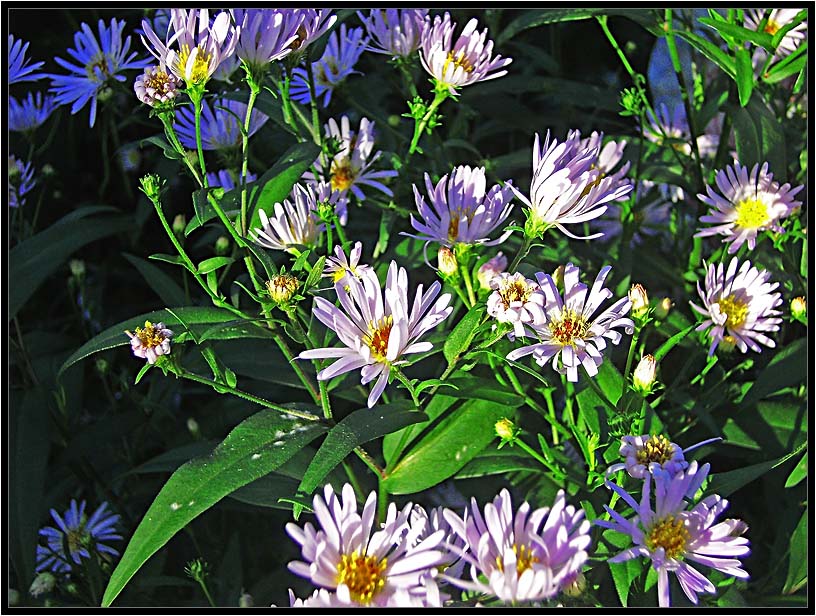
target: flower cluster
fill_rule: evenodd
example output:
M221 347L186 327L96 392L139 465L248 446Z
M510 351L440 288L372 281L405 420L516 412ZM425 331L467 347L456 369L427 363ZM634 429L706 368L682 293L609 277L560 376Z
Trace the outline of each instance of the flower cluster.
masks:
M371 9L367 18L362 13L358 12L360 19L364 24L371 40L367 50L378 53L387 54L395 58L406 58L414 54L420 46L428 9L390 9Z

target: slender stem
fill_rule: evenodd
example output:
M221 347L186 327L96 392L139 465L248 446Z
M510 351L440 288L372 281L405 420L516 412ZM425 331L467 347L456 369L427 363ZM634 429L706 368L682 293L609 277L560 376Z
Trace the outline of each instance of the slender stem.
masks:
M630 372L633 361L638 340L640 333L640 329L637 327L632 338L628 352L627 357L624 374L624 383L628 383L629 381Z
M289 94L289 89L290 79L288 73L279 81L279 90L281 94L282 104L282 112L285 123L291 127L298 141L301 142L305 141L301 134L292 114L292 106Z
M295 357L284 338L278 332L274 332L274 340L284 355L287 361L306 388L316 404L321 404L321 395L315 387L312 382L297 362Z
M421 405L417 395L409 380L402 372L399 368L392 366L391 372L404 386L409 392L411 396L413 402L415 406L419 409Z
M248 145L251 116L256 99L260 91L259 87L254 80L249 79L250 93L247 105L246 114L244 124L244 130L242 134L242 160L241 183L241 204L240 233L242 237L246 237L248 229L247 192L248 160Z
M217 215L238 246L245 247L246 243L242 236L238 232L235 227L235 225L226 214L218 201L211 192L207 192L207 199L208 201L215 211Z
M364 462L369 469L377 475L378 479L384 478L385 474L382 468L377 464L369 453L360 446L359 446L354 449L355 454Z
M171 144L181 157L187 167L200 187L203 187L203 182L199 175L198 171L191 162L187 156L184 148L178 139L171 121L167 112L159 113L159 115L165 129L165 134L168 138Z
M212 597L205 581L205 580L199 577L197 580L205 595L211 607L217 607Z
M202 144L201 127L201 118L203 93L196 90L190 92L191 98L194 104L195 132L196 132L196 143L203 187L208 187L208 182Z
M380 525L385 521L388 507L388 493L384 486L384 482L381 478L378 482L378 521Z
M600 387L597 383L594 378L589 378L588 382L590 386L609 409L615 413L619 412L617 408L609 399L606 394L602 391Z
M310 103L312 119L313 135L315 135L317 139L317 144L321 146L321 151L323 148L323 141L320 126L319 114L317 104L317 95L312 62L307 62L306 67L310 90Z
M355 472L350 463L344 460L342 463L343 468L349 480L349 482L352 486L357 494L362 494L364 493Z
M525 235L522 240L522 243L516 255L507 270L510 273L514 273L521 260L525 257L529 251L532 242L531 238L530 238Z
M430 119L435 111L449 95L447 88L436 88L434 98L423 117L416 123L413 137L410 146L408 154L413 154L416 150L420 139L425 130Z
M471 308L476 304L476 295L475 295L471 279L470 270L469 266L466 263L464 258L460 265L460 267L465 284L469 303L468 307Z
M324 415L325 419L332 419L332 412L330 404L330 400L326 382L325 380L318 380L318 383L320 391L320 397Z

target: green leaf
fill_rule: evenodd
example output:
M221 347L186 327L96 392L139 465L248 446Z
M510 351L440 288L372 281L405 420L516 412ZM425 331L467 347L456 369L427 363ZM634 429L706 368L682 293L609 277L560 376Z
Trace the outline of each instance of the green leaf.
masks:
M224 192L222 187L211 187L213 188L200 189L192 193L192 197L195 215L188 223L184 231L185 237L189 236L192 232L218 216L208 199L208 194L212 192L224 212L227 216L234 215L238 213L240 194L239 189L234 189L228 192ZM249 183L248 189L254 184Z
M156 135L140 140L138 146L142 150L145 144L149 143L160 148L168 159L175 160L182 160L181 156L163 135Z
M662 344L654 354L655 361L660 362L672 348L686 339L695 328L697 324L692 324L692 325L672 336Z
M736 80L740 104L743 108L747 105L753 91L754 81L753 67L750 52L744 48L740 48L736 50Z
M739 44L749 42L762 47L771 52L775 51L773 43L773 37L766 32L753 30L742 27L724 20L717 20L709 18L701 17L698 21L713 28L726 38L730 37ZM737 51L743 51L749 53L747 49L741 49Z
M743 406L751 406L760 400L764 399L785 388L805 383L807 379L807 338L801 338L796 340L777 352L773 357L764 370L760 371L756 380L746 393L740 403Z
M501 405L482 400L470 400L446 416L427 433L397 464L381 484L391 494L410 494L429 488L454 475L496 438L494 428L496 421L507 415L507 409Z
M787 578L782 591L785 594L790 594L795 592L807 583L808 577L808 565L809 561L808 556L809 550L808 533L808 525L809 521L808 510L806 507L798 524L790 539L790 556L789 560Z
M206 275L228 265L234 261L233 257L220 256L209 258L198 264L197 269L199 274Z
M186 301L185 295L182 289L171 277L164 273L161 269L145 260L130 254L123 253L124 258L128 260L139 272L143 277L147 283L156 293L164 304L168 306L178 306L183 305Z
M477 332L478 327L481 321L485 308L483 304L478 303L467 312L449 334L444 344L443 351L449 365L455 361L470 345Z
M627 607L629 593L635 581L640 575L642 571L642 565L638 559L632 559L619 563L608 563L609 567L617 593L623 607Z
M112 208L93 206L75 211L61 219L46 229L15 246L9 253L9 280L13 281L9 288L9 320L13 319L22 307L49 276L64 264L70 255L80 248L94 241L110 235L128 230L133 224L131 218L118 214L111 214Z
M540 472L544 470L541 464L527 456L512 452L506 448L501 450L487 450L469 462L455 475L455 479L466 479L499 474L514 471L529 471Z
M383 440L382 447L383 455L387 464L391 465L393 460L397 459L400 455L410 443L412 438L419 434L436 418L459 401L456 399L445 395L441 392L437 392L425 406L424 410L428 418L425 422L411 425L396 432L386 435Z
M240 423L210 455L192 460L181 467L173 474L159 493L134 533L119 563L113 572L103 597L102 606L108 607L143 564L193 519L238 488L276 469L325 430L325 425L316 422L308 423L285 417L276 411L264 410Z
M784 132L780 123L759 94L755 93L744 108L733 106L728 106L728 112L732 115L738 156L741 163L749 168L756 164L769 163L770 171L774 172L774 179L780 176L779 182L783 182L787 175L787 171Z
M734 59L716 45L695 33L681 30L678 30L674 33L684 39L723 70L728 75L733 79L736 79L736 67Z
M785 484L785 488L790 488L799 484L808 474L808 458L807 453L804 454L788 477Z
M326 256L324 255L319 257L312 269L303 285L303 292L307 291L318 284L322 276L326 260Z
M178 255L173 255L158 253L148 256L148 259L160 261L165 262L176 265L180 265L188 269L186 263L182 257Z
M723 473L719 473L712 476L711 480L706 490L706 494L717 494L721 496L726 497L730 495L747 484L764 475L773 469L782 465L800 452L802 448L801 447L794 451L776 459L756 464L746 467Z
M648 29L653 30L657 22L652 13L648 10L584 8L553 8L545 9L524 11L522 15L511 22L496 38L496 45L500 45L513 39L516 35L524 30L542 25L571 21L589 19L597 15L617 15L627 17Z
M768 72L761 76L766 83L775 84L803 70L807 62L807 41L804 41L795 52L773 65Z
M509 408L517 408L525 403L525 399L521 396L498 386L484 379L468 375L463 375L447 379L444 383L455 387L455 389L446 390L446 395L455 398L488 400L503 405Z

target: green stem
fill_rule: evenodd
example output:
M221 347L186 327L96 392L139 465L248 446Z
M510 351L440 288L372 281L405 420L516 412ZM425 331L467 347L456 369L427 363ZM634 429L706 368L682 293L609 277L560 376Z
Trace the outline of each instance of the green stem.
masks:
M635 331L632 338L628 352L627 357L624 374L624 383L629 383L630 372L633 361L638 340L640 333L640 329L636 327Z
M196 144L202 181L203 187L208 187L208 182L203 150L202 144L201 127L201 119L203 92L196 90L189 91L189 93L194 105L195 130L196 134Z
M246 242L236 229L234 224L226 214L218 201L211 192L207 192L207 199L208 201L215 211L220 220L239 247L246 247Z
M323 150L323 144L322 133L320 129L320 123L316 97L316 90L313 67L311 62L307 62L306 67L310 90L310 103L312 119L313 134L317 139L317 144L321 146L321 150Z
M299 142L305 141L301 134L292 114L292 106L289 94L289 89L290 79L287 72L279 82L279 90L281 94L282 104L282 113L285 123L292 128L293 133Z
M391 368L391 372L404 386L410 394L413 402L417 409L421 409L421 405L417 395L409 380L402 372L398 367L392 366Z
M411 155L417 150L418 143L421 137L424 132L429 121L435 111L449 95L447 88L441 88L437 87L435 90L435 96L432 102L428 108L424 116L415 124L415 128L408 154Z
M324 417L327 419L332 419L332 414L327 386L326 381L322 380L318 380L318 384L320 392L320 396L321 404L323 409Z
M242 134L242 160L241 183L241 204L240 233L242 237L246 237L248 230L247 184L248 168L248 145L251 116L256 99L260 91L259 87L253 80L249 79L250 94L248 100L244 125L244 130Z
M559 475L563 475L562 471L552 467L550 463L528 445L521 438L516 438L512 443L520 448L542 464L543 466Z
M466 264L466 260L464 259L460 263L460 267L465 284L469 303L468 307L471 308L476 304L476 297L472 283L469 266Z
M385 521L388 507L388 493L384 486L384 482L381 478L378 482L378 521L381 525Z
M203 183L196 168L190 161L185 152L184 148L178 139L168 113L163 111L159 116L164 126L166 136L189 170L200 187L203 187Z
M529 251L532 242L531 238L530 238L525 235L522 240L520 248L507 270L508 273L514 273L520 262L526 256Z

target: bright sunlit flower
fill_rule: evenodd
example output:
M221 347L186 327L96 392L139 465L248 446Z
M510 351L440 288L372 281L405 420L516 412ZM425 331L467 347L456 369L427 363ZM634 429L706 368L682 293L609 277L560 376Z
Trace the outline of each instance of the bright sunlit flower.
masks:
M56 95L56 102L61 106L72 102L71 113L75 114L90 101L90 126L94 125L96 117L98 96L111 79L122 82L126 79L118 73L125 70L145 68L149 60L138 60L136 52L129 53L131 40L129 35L123 38L124 20L111 19L110 27L106 27L105 22L100 19L98 23L99 40L85 22L74 36L74 48L70 48L66 51L78 65L55 56L54 61L72 73L68 75L50 74L51 82L50 91Z
M753 8L745 10L744 27L753 30L758 30L764 16L768 12L768 18L763 29L764 32L772 36L793 21L796 16L805 8L779 8L770 10ZM776 50L775 57L780 59L791 54L807 39L807 19L794 27L783 36Z
M295 9L235 9L235 21L241 25L239 40L234 54L249 67L250 73L257 78L265 73L270 63L283 59L293 51L292 45L298 39L298 32L303 20L303 13Z
M24 42L9 34L8 39L8 85L20 82L31 81L35 81L41 79L44 75L35 71L44 65L43 61L31 63L26 57L26 53L29 46L29 42Z
M247 104L239 101L226 98L215 99L211 106L206 99L202 99L201 122L202 149L207 150L226 150L232 148L240 148L242 141L242 131L247 109ZM177 108L176 113L176 119L174 126L180 142L188 149L196 149L195 115L192 106L187 105ZM250 116L249 136L254 135L269 119L267 115L254 108Z
M404 355L428 352L434 347L430 342L418 342L421 337L448 317L452 310L449 293L437 298L442 285L436 280L426 292L420 284L411 307L409 303L407 271L392 261L389 268L385 288L381 289L380 284L374 272L357 270L358 276L345 276L345 286L334 285L343 310L321 297L315 297L313 315L336 334L346 348L333 347L307 350L300 353L299 359L340 358L317 375L318 380L327 380L344 373L361 369L362 385L377 379L368 398L369 409L375 404L386 387L392 366L405 364Z
M274 216L270 219L263 209L259 207L259 215L261 219L261 228L252 229L249 234L259 244L268 248L299 253L299 247L308 246L314 246L325 227L320 221L317 215L317 199L313 186L296 184L290 194L290 198L274 205Z
M51 95L43 96L41 92L34 93L29 92L26 98L21 102L13 97L9 97L8 118L8 127L10 131L24 132L33 131L46 121L57 106L55 97Z
M371 39L371 44L366 48L370 51L404 58L412 55L419 47L428 9L390 9L371 9L367 18L359 10L357 15L364 24Z
M590 523L584 519L584 511L566 504L564 490L559 490L552 507L539 508L531 512L529 503L525 502L514 513L509 492L504 488L493 501L485 505L483 517L474 497L464 519L447 509L443 514L453 530L466 543L467 551L462 552L462 557L469 566L470 580L460 579L445 574L442 578L461 588L491 594L506 602L524 602L550 598L574 581L587 559L587 549L590 543Z
M629 435L621 438L620 455L625 458L625 462L613 464L607 469L607 475L625 469L629 476L638 479L642 479L648 474L658 470L673 476L689 467L689 463L685 458L685 454L705 445L722 440L720 437L708 439L684 449L672 442L662 435L651 435L647 434L636 436Z
M413 186L415 200L421 221L411 215L411 224L418 234L405 234L418 239L439 243L446 246L483 244L488 245L500 244L510 235L511 231L506 232L496 239L490 240L489 235L505 222L511 211L513 195L509 180L505 185L495 184L488 192L485 169L481 167L457 166L448 175L444 175L434 187L428 174L424 176L429 205L416 186Z
M146 66L144 74L138 76L134 83L134 90L138 99L143 103L152 107L155 107L166 104L175 99L181 86L181 82L172 73L168 73L164 65L147 67Z
M597 276L591 289L579 281L579 269L569 262L564 268L564 299L559 292L551 275L541 273L535 274L545 298L544 310L545 318L543 322L533 323L531 328L539 339L538 343L513 350L507 357L513 360L532 354L537 364L543 366L550 361L557 372L567 375L568 380L574 382L578 381L578 367L582 365L590 377L595 377L603 360L603 352L607 345L607 339L617 346L623 336L615 328L623 328L626 333L631 335L634 330L634 322L626 316L632 305L628 297L621 298L598 315L593 316L604 301L612 297L612 292L602 286L611 269L610 265L603 267Z
M499 322L512 324L514 329L511 338L528 336L524 326L543 322L544 318L543 308L545 297L536 281L525 278L521 273L508 274L503 272L497 274L490 279L489 286L493 291L487 300L487 312Z
M171 340L174 334L172 330L168 329L165 324L161 322L154 324L146 320L144 328L137 327L134 334L128 331L124 332L130 337L132 352L137 357L147 359L149 364L155 364L159 356L170 354L171 348Z
M491 289L490 284L493 278L505 271L508 265L508 260L500 250L496 255L480 266L477 272L477 278L482 289Z
M690 563L696 563L715 569L727 575L747 579L748 575L741 567L740 558L750 554L749 541L741 536L748 528L741 520L731 519L715 524L716 519L728 508L728 501L717 495L708 496L689 509L689 504L683 499L692 498L708 474L709 464L699 467L694 460L688 468L673 475L659 471L645 474L641 502L637 502L621 487L607 480L606 485L620 496L622 500L632 508L634 515L628 520L605 505L612 521L596 520L595 524L628 535L635 545L608 559L613 564L639 557L647 557L658 574L658 599L660 607L670 607L669 572L673 572L691 603L698 604L698 593L716 594L716 587ZM652 479L654 479L654 508L652 508Z
M451 21L450 15L446 12L443 17L436 15L433 22L428 21L421 35L421 59L423 67L438 83L441 87L446 87L450 94L457 94L456 88L503 76L508 72L501 69L511 63L512 59L497 55L492 58L493 40L487 40L487 27L481 33L477 32L478 21L474 18L468 22L454 44L453 34L457 24Z
M728 254L734 254L743 243L747 242L749 249L754 249L758 233L765 230L785 232L778 222L794 213L801 205L801 201L796 201L792 198L803 189L802 185L792 189L790 184L786 183L781 186L773 180L773 174L768 171L767 161L760 169L758 164L754 165L749 175L748 168L737 163L717 172L716 182L721 194L716 193L710 186L706 186L707 195L697 194L698 198L711 208L708 214L701 217L700 221L704 223L714 223L715 226L704 228L696 233L696 237L710 236L719 234L725 236L724 242L729 243Z
M24 163L13 155L8 157L8 183L9 207L18 207L25 204L25 195L33 189L36 183L34 176L34 168L32 162Z
M345 289L349 275L354 277L359 280L364 273L370 275L373 271L370 265L359 263L362 252L362 243L357 241L347 257L341 245L335 246L334 252L335 256L329 256L326 260L323 272L323 277L330 277L334 285L339 285Z
M733 257L726 270L724 264L709 263L705 280L705 290L697 283L698 293L703 303L702 307L690 302L691 307L706 318L697 328L696 332L710 328L709 335L713 341L708 352L710 357L724 338L729 338L744 354L749 348L760 353L760 344L772 348L777 345L766 333L778 331L782 322L781 312L775 308L783 303L781 294L773 291L779 286L779 282L770 282L770 273L756 268L747 260L740 265L738 258Z
M343 486L341 499L328 483L321 494L316 494L312 502L319 529L307 522L303 528L293 523L286 524L286 531L301 547L303 561L291 561L288 568L294 573L310 580L321 589L311 598L299 603L291 596L291 604L299 606L326 606L391 607L419 605L425 606L440 605L432 568L442 562L446 552L443 542L444 531L437 531L418 543L404 540L404 534L415 535L410 518L412 507L410 503L399 512L394 502L390 503L384 524L376 526L377 492L370 492L360 515L354 491L348 483Z

